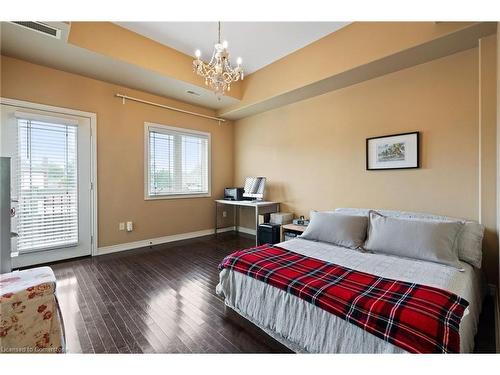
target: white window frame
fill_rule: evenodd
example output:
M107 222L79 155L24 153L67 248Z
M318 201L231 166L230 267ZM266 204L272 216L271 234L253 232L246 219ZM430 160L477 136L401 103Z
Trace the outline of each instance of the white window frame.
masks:
M212 168L211 161L211 133L185 128L177 127L155 123L149 122L145 122L144 125L144 200L178 199L211 197L211 172ZM167 131L169 130L196 135L202 135L208 138L207 149L208 179L207 183L208 191L207 193L183 193L155 195L153 196L149 194L150 166L149 136L151 129L163 130Z

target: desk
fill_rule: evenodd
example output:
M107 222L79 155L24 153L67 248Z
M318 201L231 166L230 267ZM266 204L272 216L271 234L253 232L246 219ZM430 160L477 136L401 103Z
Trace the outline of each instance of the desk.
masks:
M235 206L234 225L237 231L239 224L239 214L238 216L238 220L236 220L236 209L239 209L241 207L250 207L254 209L255 213L255 220L256 224L255 228L256 246L258 243L258 234L259 216L262 215L267 216L273 213L279 212L279 202L261 201L250 201L246 200L242 201L220 200L215 200L215 233L217 236L218 224L218 205L224 205Z

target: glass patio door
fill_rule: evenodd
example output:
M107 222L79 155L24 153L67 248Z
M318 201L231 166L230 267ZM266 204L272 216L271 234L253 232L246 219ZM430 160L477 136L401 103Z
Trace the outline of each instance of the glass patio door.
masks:
M35 111L2 104L2 156L11 156L11 194L16 214L13 220L13 229L18 235L14 240L12 246L13 257L12 262L14 267L25 266L49 262L91 254L91 140L90 119L51 112Z

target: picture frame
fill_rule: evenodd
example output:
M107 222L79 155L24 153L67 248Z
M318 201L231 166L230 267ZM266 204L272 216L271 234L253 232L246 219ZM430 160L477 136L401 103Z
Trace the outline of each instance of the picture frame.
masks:
M403 133L367 138L366 141L366 170L384 170L413 169L420 168L420 133L416 131L414 132Z

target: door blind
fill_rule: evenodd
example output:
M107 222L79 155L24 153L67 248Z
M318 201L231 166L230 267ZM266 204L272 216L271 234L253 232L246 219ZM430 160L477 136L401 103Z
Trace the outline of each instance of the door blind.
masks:
M77 164L77 126L61 123L55 123L18 118L17 156L17 193L18 197L17 224L17 229L19 236L17 242L17 250L21 253L71 246L78 244L78 187Z
M149 150L148 161L149 176L148 187L148 195L153 197L173 195L186 195L209 194L209 138L207 134L196 133L187 131L180 131L170 128L153 127L148 130L148 146Z

